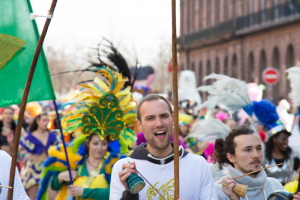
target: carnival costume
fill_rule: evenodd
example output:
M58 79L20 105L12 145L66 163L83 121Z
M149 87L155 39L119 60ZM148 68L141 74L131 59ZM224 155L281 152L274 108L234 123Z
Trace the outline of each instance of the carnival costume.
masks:
M193 117L190 115L185 114L183 113L179 113L179 117L178 115L179 121L179 126L182 125L184 125L191 126L193 122Z
M194 72L189 70L185 70L180 72L178 87L178 100L181 106L187 114L197 116L197 114L200 108L201 103L201 99L200 95L197 91L196 86L196 77Z
M198 143L197 142L196 140L192 140L195 138L189 139L187 137L194 121L193 117L190 115L183 113L179 113L178 119L179 121L179 138L178 142L184 144L184 149L189 148L195 152L193 153L196 153L193 148L193 146L194 145ZM187 135L183 135L183 134L180 129L180 126L187 126L188 130L188 131ZM192 145L190 144L194 144Z
M109 199L110 176L114 163L121 158L124 158L129 151L128 147L136 140L134 133L127 127L135 126L136 115L135 110L135 105L132 101L132 95L130 91L130 87L122 88L128 79L122 77L122 74L113 71L108 68L99 67L96 74L102 75L108 81L103 81L96 77L92 83L78 85L85 89L80 92L75 98L78 101L72 105L70 109L62 119L62 123L65 133L75 133L76 137L73 142L67 144L67 149L71 170L77 170L78 177L73 184L84 187L83 199ZM49 149L49 157L44 164L43 175L43 180L40 186L37 199L46 199L46 190L53 175L52 188L56 190L61 190L56 199L65 199L67 192L67 183L63 182L62 184L58 184L58 174L67 170L66 164L66 160L63 147L62 145ZM86 151L84 147L86 140L92 133L97 133L101 140L108 138L110 142L108 148L104 162L100 162L99 166L89 175L86 166ZM75 111L73 108L77 108Z
M279 121L279 117L276 111L276 107L269 100L263 100L259 102L253 102L253 108L255 115L259 121L260 125L265 125L267 130L267 135L268 140L274 139L272 138L279 133L284 132L289 135L291 134L286 130L284 125ZM294 157L296 157L292 151L289 160L281 159L283 160L275 160L273 157L270 161L266 156L266 153L264 153L264 157L263 159L262 166L265 167L281 163L283 162L283 166L277 166L270 168L266 169L268 177L272 177L276 179L283 184L288 183L286 182L292 181L295 176L295 172L294 168L295 166L295 162Z
M191 131L189 135L188 136L190 139L202 142L209 142L210 144L214 144L214 141L218 138L224 138L228 135L229 131L228 127L222 122L220 120L212 118L213 119L209 119L199 120L195 122ZM205 158L206 156L208 162L212 162L212 158L211 155L214 149L209 148L205 150Z
M35 155L40 155L45 151L47 152L51 145L56 145L60 142L60 138L59 135L51 132L49 132L49 134L46 146L43 143L30 133L25 137L20 139L20 145L29 153ZM22 182L25 189L27 189L36 184L39 184L41 176L43 162L28 160L26 164L26 168L22 171Z
M213 177L214 181L218 180L227 173L227 169L225 166L222 171L219 169L217 164L213 164L214 159L213 158L214 147L215 141L218 138L224 138L228 135L229 131L228 127L222 122L218 119L213 118L211 119L198 120L193 126L193 128L188 136L188 138L194 138L198 141L202 142L203 141L209 142L209 147L204 150L204 154L203 154L205 157ZM196 144L196 148L198 148L197 146Z
M180 126L186 126L188 130L187 129L188 133L186 134L188 134L191 126L193 122L194 121L192 116L187 114L181 113L180 112L178 117L179 121L179 140L180 140L186 144L187 143L187 139L185 137L188 135L184 135L181 131L180 128Z
M200 108L207 107L210 111L215 111L215 107L218 105L223 105L227 111L235 112L243 108L251 117L252 113L248 111L246 107L251 107L251 102L247 92L247 84L243 81L220 74L213 73L205 77L203 81L210 79L215 79L216 81L211 85L202 86L197 89L203 92L208 92L211 98L206 101L202 104Z
M291 92L289 96L293 101L294 106L298 108L298 112L292 128L291 133L292 134L289 138L289 145L293 150L296 153L298 149L298 155L297 155L300 159L300 151L299 153L300 147L300 143L299 145L300 137L300 108L300 67L296 66L295 66L286 70L286 71L288 75L288 79L290 80ZM299 182L300 176L293 181L288 183L283 187L287 190L295 194L298 188L298 192L300 189Z

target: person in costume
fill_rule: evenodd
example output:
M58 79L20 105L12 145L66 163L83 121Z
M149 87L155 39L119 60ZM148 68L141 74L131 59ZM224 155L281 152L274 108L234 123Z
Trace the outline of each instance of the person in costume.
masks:
M235 185L240 184L247 185L248 187L245 198L247 200L257 199L262 200L267 200L267 197L276 190L284 190L283 187L278 180L268 177L264 170L254 173L250 175L241 177L234 180L232 178L260 169L263 156L263 151L260 139L251 128L243 125L243 126L233 129L225 139L220 138L216 140L215 147L214 158L221 171L225 165L228 170L228 174L215 183L217 194L219 200L238 200L242 199L234 193L232 189ZM300 199L300 196L296 195L295 194L294 199ZM220 182L224 183L228 186L221 185Z
M22 181L23 185L27 192L27 193L31 200L35 200L37 193L39 185L42 169L42 163L46 160L48 156L47 152L50 146L58 144L60 141L59 135L48 131L47 126L49 122L49 118L47 114L44 113L37 116L32 122L29 129L29 132L26 137L22 137L20 140L20 145L27 151L27 155L23 161L26 166L22 173Z
M229 128L222 122L218 119L212 118L210 119L200 120L194 123L193 128L188 136L188 138L194 139L198 141L205 141L201 144L206 144L205 149L202 149L203 154L202 155L206 160L211 171L214 181L216 181L226 174L227 171L226 168L220 171L217 165L213 163L214 159L213 156L215 140L218 138L224 138L228 135L229 131ZM197 148L201 151L201 146Z
M292 134L287 131L284 125L279 121L279 117L276 111L276 107L269 100L263 100L259 102L253 102L254 113L258 119L261 124L265 125L267 132L267 140L265 150L264 158L262 164L263 167L283 163L283 165L277 166L270 168L266 169L267 175L270 177L274 177L284 185L286 183L293 180L299 167L299 158L294 154L292 150L288 145L288 137Z
M189 70L185 70L180 72L180 74L178 82L178 100L181 105L186 113L191 115L196 116L200 108L201 102L201 97L198 91L197 90L197 86L195 72Z
M108 138L101 140L97 133L92 133L88 138L85 145L86 157L82 164L78 165L76 170L72 170L71 173L74 181L77 177L92 177L93 173L97 174L92 181L96 182L98 178L99 179L98 183L101 183L96 186L100 188L88 188L84 186L70 185L69 187L71 196L82 197L78 199L94 199L109 200L109 193L110 187L107 181L103 181L105 174L104 162L106 157L105 157L108 147ZM51 187L55 190L60 190L64 182L70 182L70 179L68 171L63 171L53 178ZM78 180L73 184L78 184L79 182ZM101 184L103 180L102 185Z
M174 160L173 145L171 141L173 130L173 116L171 107L167 99L157 94L150 94L143 98L139 103L137 107L137 125L140 130L143 131L147 142L136 147L130 156L121 160L117 161L113 168L110 190L110 200L129 200L146 199L150 200L155 199L162 199L156 191L147 183L142 190L135 194L130 193L125 179L132 173L137 174L136 168L166 199L174 199ZM187 200L216 200L217 198L215 191L213 179L208 166L204 158L187 152L180 146L179 153L179 160L180 166L179 170L180 182L180 198ZM202 170L194 170L196 165Z
M290 112L292 109L290 104L286 99L282 99L279 103L277 107L276 108L277 114L278 112L279 119L284 125L287 131L290 132L292 128L294 119L294 115Z
M204 154L204 150L208 148L209 146L209 142L204 140L199 139L196 137L190 137L190 133L195 130L194 128L195 124L196 126L205 121L204 119L195 121L193 124L193 120L194 121L192 116L183 113L179 113L179 138L180 140L185 142L185 144L189 147L190 151L196 154L197 155L201 155L205 158L207 158Z
M33 119L43 112L43 108L41 106L38 102L30 102L26 104L26 108L24 114L23 124L22 125L24 129L28 132L29 125L30 125Z
M49 149L49 153L50 157L45 161L43 171L43 179L39 190L37 200L46 199L47 195L47 188L51 182L51 188L60 191L56 199L65 199L69 194L79 199L99 199L104 200L109 198L110 183L112 167L118 159L126 157L132 144L136 139L136 137L129 127L134 126L136 117L135 107L130 90L130 86L124 86L127 80L119 73L108 68L99 67L95 79L92 81L78 86L84 88L75 96L75 102L65 114L62 119L62 126L66 135L72 133L75 137L73 141L67 144L67 150L72 177L73 184L69 185L70 180L64 149L62 145L57 146ZM100 74L104 81L99 78Z
M291 133L286 130L282 130L274 134L273 136L267 135L269 137L267 142L266 145L265 155L263 163L263 166L266 166L275 164L284 163L283 165L277 166L272 169L267 169L267 172L268 176L276 178L284 185L288 182L293 180L297 174L296 173L296 172L299 168L300 164L299 159L293 152L291 148L288 145L288 139L291 134Z
M221 137L224 138L228 135L229 131L228 127L222 122L218 119L212 118L210 119L200 120L194 123L191 131L187 138L198 141L201 144L195 146L198 150L194 149L197 151L201 151L204 152L202 156L206 158L208 163L209 163L213 161L212 154L214 150L214 143L216 139ZM190 143L191 146L194 143Z
M189 133L190 128L193 122L193 117L189 115L183 113L179 113L179 135L180 139L186 143L185 139L186 137Z

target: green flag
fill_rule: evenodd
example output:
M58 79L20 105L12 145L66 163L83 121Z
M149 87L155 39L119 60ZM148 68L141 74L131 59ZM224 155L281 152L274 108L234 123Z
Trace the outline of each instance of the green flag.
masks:
M4 34L16 37L26 42L26 44L12 56L0 70L0 108L14 104L20 104L21 102L30 67L37 44L39 38L39 34L35 20L30 20L30 13L32 13L32 8L29 0L5 0L0 2L0 34ZM46 58L42 49L39 57L30 90L27 102L46 100L54 100L55 96L49 72Z

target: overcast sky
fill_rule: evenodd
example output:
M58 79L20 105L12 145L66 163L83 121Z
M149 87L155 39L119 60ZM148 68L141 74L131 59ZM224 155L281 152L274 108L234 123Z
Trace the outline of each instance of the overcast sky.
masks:
M70 53L77 47L81 47L88 48L99 43L102 35L112 41L119 47L128 51L136 51L137 56L143 65L151 63L151 59L157 54L159 44L168 42L171 43L171 33L172 29L171 18L171 0L58 0L53 19L51 22L45 41L45 46L51 46L55 48L66 48ZM41 15L45 15L50 7L52 0L31 0L33 12ZM180 22L179 15L179 0L177 0L177 35L179 35L179 26ZM46 18L38 18L36 21L41 32Z

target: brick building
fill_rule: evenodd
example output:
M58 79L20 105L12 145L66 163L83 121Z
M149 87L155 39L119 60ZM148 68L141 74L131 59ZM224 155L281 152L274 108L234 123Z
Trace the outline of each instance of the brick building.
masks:
M198 86L209 83L202 82L203 77L214 72L228 75L249 82L255 82L259 84L264 84L261 75L263 70L268 67L273 67L279 70L281 76L279 82L271 88L267 86L267 90L264 93L264 97L276 99L281 96L287 96L290 90L285 71L286 69L295 65L300 66L300 0L180 0L180 13L181 17L180 36L178 39L179 63L180 70L195 70ZM206 94L202 94L202 98L206 99Z

